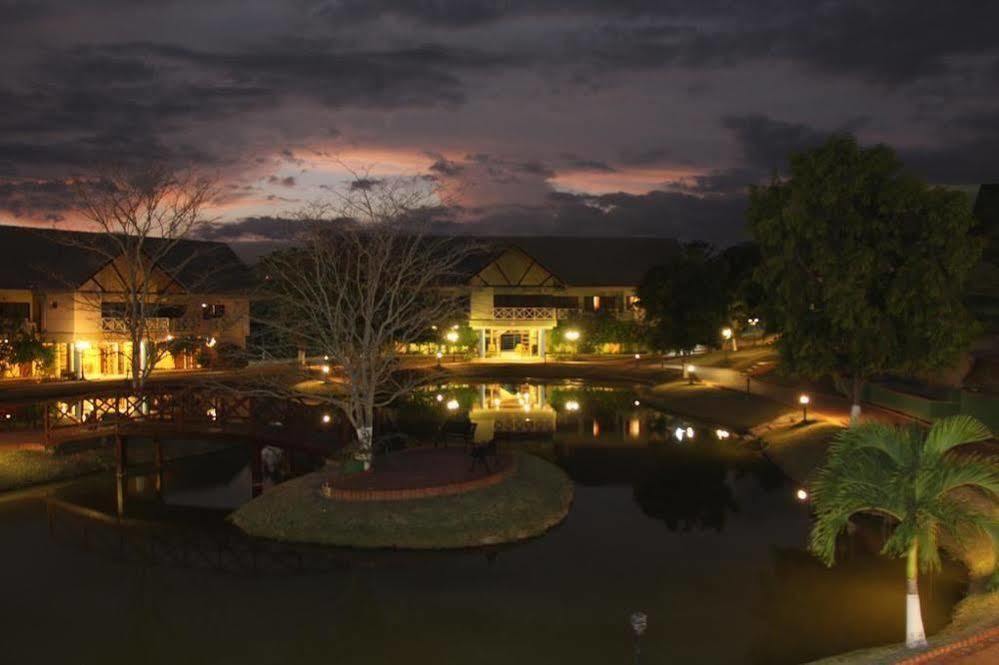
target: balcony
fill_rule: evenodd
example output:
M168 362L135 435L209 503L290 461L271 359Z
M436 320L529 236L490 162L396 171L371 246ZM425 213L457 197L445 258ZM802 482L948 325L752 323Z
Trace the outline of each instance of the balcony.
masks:
M164 317L146 318L146 335L150 337L164 337L169 334L174 333L181 332L182 325L182 321ZM104 334L115 336L127 336L129 333L129 327L126 321L118 318L102 317L101 322L101 329Z
M493 319L498 320L525 321L539 321L554 320L556 316L556 309L552 307L493 307Z

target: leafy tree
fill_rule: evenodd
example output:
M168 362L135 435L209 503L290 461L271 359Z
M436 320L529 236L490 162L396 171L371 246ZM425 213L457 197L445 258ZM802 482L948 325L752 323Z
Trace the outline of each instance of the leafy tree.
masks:
M827 461L813 488L816 519L811 536L810 549L828 565L834 564L837 536L846 530L850 519L857 513L869 513L888 518L894 527L883 548L883 553L907 558L906 642L909 647L926 646L918 590L918 571L928 572L940 568L939 538L945 534L959 543L974 534L989 536L995 548L995 532L999 522L996 511L999 494L999 464L992 458L956 453L956 448L964 444L988 439L992 435L982 423L968 416L954 416L937 421L927 433L917 426L903 427L869 423L841 431L832 444Z
M726 267L725 291L728 304L728 324L737 333L745 328L749 317L762 318L766 321L764 314L765 306L764 292L755 277L755 272L761 262L760 248L753 242L744 242L724 249L720 257L725 263Z
M54 348L45 345L39 336L33 331L19 324L9 324L4 322L0 324L0 376L13 368L29 364L36 370L46 370L54 364L55 358Z
M748 218L763 258L757 273L782 336L777 343L785 368L812 378L832 373L849 386L852 422L859 418L862 389L869 377L888 371L911 375L948 366L968 345L976 327L963 302L967 280L981 253L981 242L968 234L975 223L962 192L930 187L905 172L894 152L885 145L862 149L851 136L834 136L821 147L791 156L790 178L775 181L768 186L751 188Z
M640 302L645 312L647 343L651 348L661 351L679 350L689 351L699 344L717 344L720 332L727 320L727 300L725 291L727 271L726 265L710 247L702 244L688 244L674 260L650 270L637 290Z

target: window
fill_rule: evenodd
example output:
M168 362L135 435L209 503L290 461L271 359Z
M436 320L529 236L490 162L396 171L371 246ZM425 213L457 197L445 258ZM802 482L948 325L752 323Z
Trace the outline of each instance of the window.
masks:
M185 307L181 305L149 304L146 307L146 318L180 318L184 316L185 311ZM120 319L125 318L127 311L125 302L101 302L101 314L102 318L109 318Z
M577 297L573 297L538 294L496 294L494 297L494 307L533 307L571 309L575 309L578 305Z
M202 309L203 319L207 320L221 318L225 316L225 304L214 304L202 303Z
M21 321L30 318L30 303L22 302L0 302L0 319L12 321Z

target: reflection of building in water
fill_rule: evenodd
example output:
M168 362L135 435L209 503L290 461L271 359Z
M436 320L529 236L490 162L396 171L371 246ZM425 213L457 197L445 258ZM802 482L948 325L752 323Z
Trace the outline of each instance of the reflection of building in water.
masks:
M477 423L476 439L483 441L498 438L521 436L551 435L555 432L556 414L547 401L546 386L525 384L491 384L479 386L479 398L471 410L470 416L472 421Z

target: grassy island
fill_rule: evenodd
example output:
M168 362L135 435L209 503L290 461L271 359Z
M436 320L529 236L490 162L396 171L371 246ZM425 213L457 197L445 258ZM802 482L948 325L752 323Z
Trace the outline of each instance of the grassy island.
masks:
M573 484L567 475L556 466L532 455L517 453L517 469L511 476L497 485L454 495L397 501L344 501L328 499L321 495L320 486L331 472L321 471L284 483L246 504L231 515L230 520L249 535L281 541L370 548L388 547L418 549L458 548L518 541L540 535L563 520L567 514L573 497Z

